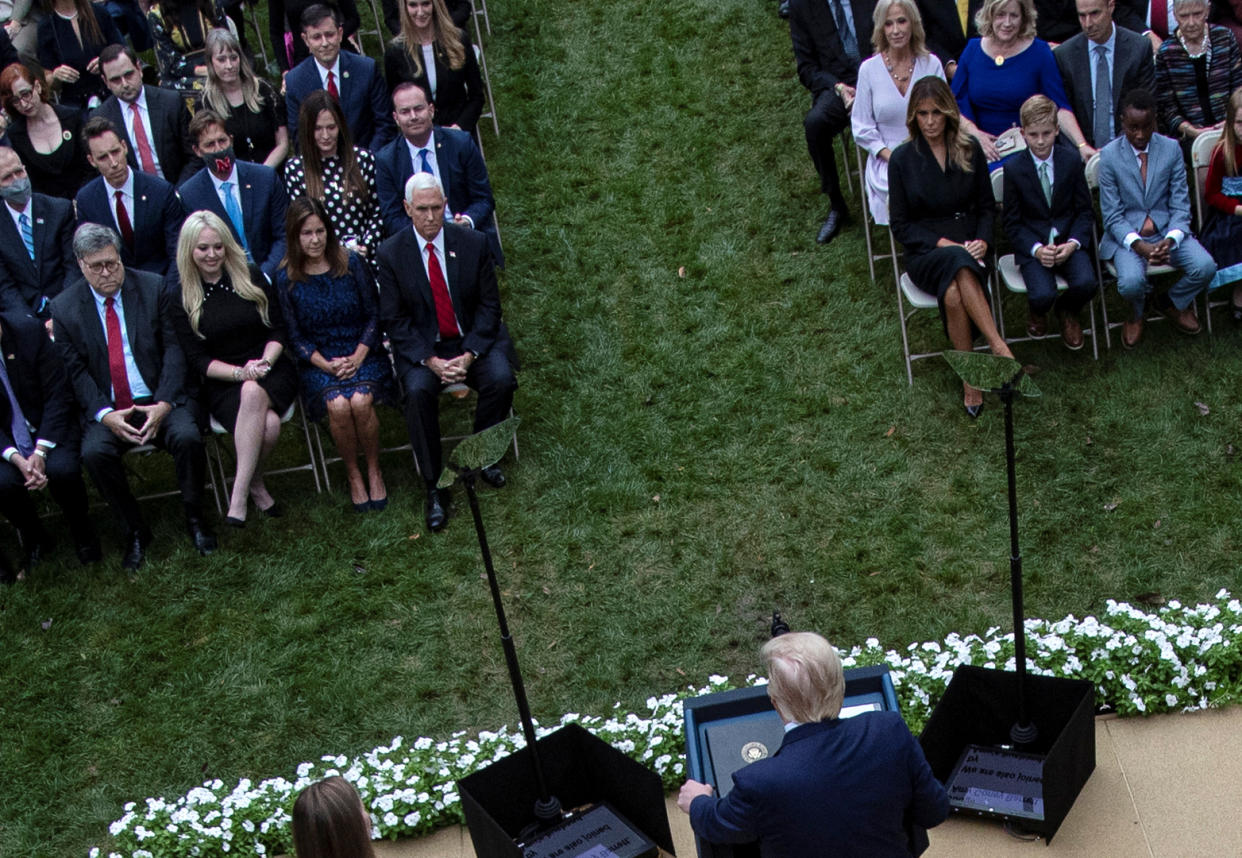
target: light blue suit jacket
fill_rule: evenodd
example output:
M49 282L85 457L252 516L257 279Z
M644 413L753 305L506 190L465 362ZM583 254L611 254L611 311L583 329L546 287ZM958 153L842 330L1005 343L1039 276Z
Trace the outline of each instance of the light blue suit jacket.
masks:
M1123 134L1101 149L1099 175L1100 203L1104 229L1099 248L1101 259L1112 259L1120 249L1125 249L1125 237L1132 232L1139 232L1146 218L1150 215L1160 238L1176 228L1186 235L1191 233L1188 182L1180 145L1175 140L1154 133L1148 145L1147 185L1141 179L1138 157Z

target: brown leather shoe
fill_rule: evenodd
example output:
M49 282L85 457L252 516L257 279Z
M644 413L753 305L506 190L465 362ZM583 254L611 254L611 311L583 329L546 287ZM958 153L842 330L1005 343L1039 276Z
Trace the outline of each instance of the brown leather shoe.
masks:
M1190 335L1200 334L1201 328L1192 303L1186 309L1179 311L1172 306L1163 311L1165 316L1171 320L1180 332Z
M1144 320L1140 318L1136 320L1128 320L1123 323L1122 339L1122 343L1125 348L1130 349L1134 348L1140 341L1143 333Z
M1032 337L1043 337L1047 332L1047 314L1037 314L1031 313L1028 319L1027 330L1028 335Z
M1061 334L1063 342L1067 349L1075 351L1079 350L1083 347L1084 341L1082 325L1077 315L1067 313L1061 317Z

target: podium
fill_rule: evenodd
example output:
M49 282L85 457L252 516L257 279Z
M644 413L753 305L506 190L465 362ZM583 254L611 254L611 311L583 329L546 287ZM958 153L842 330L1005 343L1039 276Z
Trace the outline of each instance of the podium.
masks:
M684 702L684 714L689 778L713 785L718 796L724 797L732 786L732 774L739 768L775 753L784 737L784 725L771 703L765 685L704 695ZM845 690L841 717L850 717L868 711L900 711L887 665L845 670ZM699 858L759 858L758 844L717 844L695 837Z

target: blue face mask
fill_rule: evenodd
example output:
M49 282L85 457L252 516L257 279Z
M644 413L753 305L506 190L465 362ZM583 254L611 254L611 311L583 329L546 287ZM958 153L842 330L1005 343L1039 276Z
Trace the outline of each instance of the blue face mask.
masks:
M0 199L17 204L18 207L23 207L29 202L32 192L30 177L26 176L15 180L7 186L0 188Z

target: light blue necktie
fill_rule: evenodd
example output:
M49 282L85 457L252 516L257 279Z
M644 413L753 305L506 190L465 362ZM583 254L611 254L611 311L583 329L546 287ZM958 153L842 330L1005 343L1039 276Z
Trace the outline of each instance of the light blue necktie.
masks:
M434 171L430 166L428 158L429 151L426 147L419 150L420 163L420 172L428 173L434 175Z
M19 215L19 222L21 229L22 238L29 256L33 261L35 257L35 253L32 228L30 220L27 214L23 213Z
M247 259L250 263L254 261L249 247L244 229L244 224L241 210L237 200L232 190L233 182L222 182L221 186L224 192L226 213L230 219L246 253Z
M11 383L4 360L0 358L0 378L10 403L12 419L11 434L19 454L24 458L28 458L33 454L35 446Z

